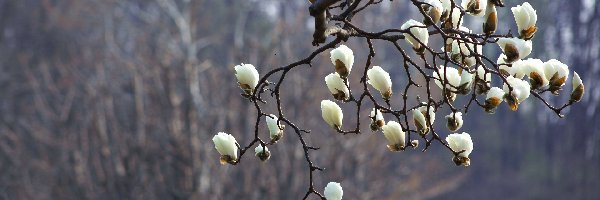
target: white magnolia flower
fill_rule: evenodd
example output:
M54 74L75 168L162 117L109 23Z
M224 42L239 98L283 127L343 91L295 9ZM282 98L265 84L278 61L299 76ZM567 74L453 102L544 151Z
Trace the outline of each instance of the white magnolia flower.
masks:
M498 22L497 18L497 14L495 4L491 3L488 3L485 13L484 20L485 20L483 26L483 32L488 35L490 35L494 33L496 31L497 27L497 22Z
M383 132L385 137L388 141L388 146L387 146L390 150L391 151L397 151L404 150L405 148L405 133L402 129L401 125L398 122L394 121L389 121L387 124L382 127Z
M524 77L527 73L528 69L527 69L529 65L526 61L522 60L518 60L514 62L508 71L510 76L512 76L519 79L523 79Z
M486 92L490 89L491 79L491 73L486 73L486 72L483 66L478 66L476 72L475 82L476 86L476 92L477 94L481 94L488 93Z
M461 112L457 112L455 113L450 113L449 115L445 116L447 122L446 125L449 130L453 132L456 131L462 127L463 123L462 113Z
M493 87L487 92L486 97L486 99L484 107L487 113L494 113L496 108L503 100L505 93L503 90L497 87Z
M249 64L244 64L242 63L241 65L237 65L234 67L235 71L235 75L238 81L240 88L244 90L245 94L250 95L254 92L254 89L258 83L259 79L259 74L258 72L253 65Z
M330 51L330 55L331 61L334 64L336 72L343 78L347 77L350 73L353 65L354 59L354 55L352 50L345 45L344 46L343 44L338 47Z
M392 82L389 73L382 69L381 67L377 66L373 66L372 68L367 71L368 81L366 81L381 93L384 99L388 100L392 95Z
M522 62L522 60L517 60L512 63L521 63L519 64L513 64L505 61L507 60L506 55L502 54L501 54L497 60L497 64L499 65L500 73L501 73L506 76L512 76L523 79L524 75L524 71L523 73L520 66L524 66ZM521 76L517 76L518 73Z
M435 111L433 106L421 106L411 111L413 115L413 120L417 129L421 135L426 135L429 131L429 125L427 124L432 124L435 120ZM425 116L428 112L429 119ZM425 104L424 102L421 104ZM430 123L427 122L429 121Z
M529 78L531 87L533 89L538 89L549 85L549 82L545 75L544 68L544 64L541 60L537 59L533 59L531 58L529 59L523 60L523 63L525 63L525 68L523 69L525 73Z
M507 76L509 77L506 77L507 82L511 87L512 85L512 93L509 92L509 88L506 83L503 86L503 91L508 95L505 95L505 100L508 104L511 110L515 111L518 109L518 105L523 102L529 97L530 93L530 86L528 82L511 76Z
M487 7L488 0L462 0L461 5L465 10L468 13L474 16L483 16Z
M324 191L324 195L327 200L341 200L343 195L343 190L340 184L341 183L333 182L329 182L325 188Z
M443 9L441 20L443 22L445 22L447 19L450 13L451 7L451 1L449 0L438 0L441 2Z
M514 7L510 8L513 13L520 34L520 38L527 39L525 40L530 40L533 36L537 29L535 25L537 21L537 16L536 12L528 2L526 2L519 6Z
M453 151L458 153L453 159L456 165L470 166L470 161L469 156L473 149L473 143L471 138L469 134L465 132L461 133L463 134L456 134L458 133L451 134L446 137L446 141L450 147ZM462 152L460 153L457 152Z
M562 87L565 83L569 74L569 70L567 65L557 60L553 59L550 60L544 63L544 72L546 77L549 81L549 85L550 85L549 89L553 94L558 95L558 92Z
M278 124L278 119L275 115L271 114L269 116L265 116L266 121L270 134L270 138L272 142L275 142L279 140L283 135L283 125Z
M464 95L468 94L470 92L473 79L473 77L474 75L465 70L463 70L461 74L461 81L460 81L458 93Z
M334 102L329 100L322 100L321 102L321 106L322 116L328 125L337 130L341 129L343 117L342 109Z
M219 153L221 156L220 155L220 160L221 164L229 163L232 164L236 162L237 162L237 155L238 149L237 142L233 136L229 134L227 134L223 132L220 132L212 138L212 140L214 144L216 149Z
M331 93L334 97L335 99L340 100L346 100L349 98L350 94L349 90L346 86L343 79L340 77L338 73L331 73L325 77L325 81L328 88Z
M482 48L483 46L482 45L478 45L468 42L464 42L456 41L456 40L452 42L452 50L451 54L453 60L464 65L468 67L472 66L476 64L476 59L475 55L480 54L480 56L483 52Z
M423 2L427 4L422 6L424 11L426 12L429 17L433 20L433 24L437 24L440 20L442 14L444 10L442 3L438 0L424 0ZM423 23L428 24L432 24L426 17Z
M438 70L439 72L439 77L437 72L435 70L433 73L434 81L437 86L441 89L445 88L443 86L445 81L446 82L447 82L446 88L453 91L457 91L454 88L459 86L461 82L461 76L456 68L450 67L445 67L442 64ZM444 81L443 83L441 80L445 80Z
M584 85L581 78L580 77L577 72L574 72L574 75L572 81L573 92L572 90L570 101L575 102L579 102L582 98L584 94Z
M404 23L401 27L402 30L407 30L411 32L414 37L409 34L410 33L406 33L402 34L405 36L407 42L412 45L414 50L420 53L422 53L425 49L425 47L427 45L429 37L428 31L424 24L421 23L412 19L410 19L410 20ZM422 45L421 44L422 42L425 46ZM418 42L420 41L421 43Z
M438 72L434 71L433 73L434 81L436 84L440 89L444 89L443 85L445 85L446 91L445 89L444 94L448 99L450 102L454 101L456 97L456 93L458 90L459 85L461 81L461 77L457 69L452 67L448 67L440 66L439 72L439 76L438 77Z
M378 130L385 125L385 123L383 115L381 111L374 108L373 108L369 116L371 120L370 128L374 131Z
M255 149L255 154L257 157L263 161L265 161L269 159L271 154L269 150L265 145L263 148L263 146L259 144Z
M529 55L532 51L532 44L531 40L526 41L526 40L521 39L517 38L502 38L498 39L497 43L500 47L505 55L506 55L506 59L505 62L510 63L512 63L520 59L522 59Z

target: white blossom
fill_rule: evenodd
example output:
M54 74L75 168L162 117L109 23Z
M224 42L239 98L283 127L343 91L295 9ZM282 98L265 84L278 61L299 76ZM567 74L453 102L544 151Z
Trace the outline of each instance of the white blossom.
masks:
M278 141L282 136L283 134L283 126L279 124L278 123L278 119L275 115L271 114L269 116L265 116L266 123L270 133L270 138L272 142Z
M449 130L453 132L456 131L462 127L463 123L462 113L461 112L458 112L454 113L450 113L449 115L445 116L446 121L447 121L446 125Z
M343 117L342 109L334 102L329 100L322 100L321 102L321 106L322 116L323 118L329 126L337 130L341 129Z
M254 89L258 83L259 79L259 74L255 67L251 64L244 64L242 63L241 65L237 65L234 67L235 73L235 75L238 81L240 88L244 90L244 91L247 95L251 95L254 91Z
M562 87L565 83L569 74L569 70L567 65L557 60L553 59L550 60L544 63L544 70L545 76L549 81L549 85L550 85L549 89L553 94L558 95L558 92Z
M461 74L460 82L459 87L459 94L467 95L470 91L474 75L465 70L463 70Z
M452 58L453 60L464 65L468 67L472 66L476 64L476 59L475 55L478 54L482 54L483 52L482 47L484 46L480 45L477 45L471 42L457 41L456 40L452 42L452 52L451 50Z
M579 102L582 98L584 94L584 85L581 78L580 77L577 72L574 72L574 73L572 81L573 92L572 90L570 101L575 102Z
M510 75L521 79L525 76L523 71L522 73L521 66L524 66L522 62L522 60L517 60L512 63L506 62L507 59L505 54L501 54L497 60L497 64L499 65L500 73L501 73L507 76ZM515 63L520 63L518 64L513 64ZM518 74L519 76L516 75Z
M420 44L422 43L426 46L428 42L429 36L427 28L423 28L425 27L425 25L419 22L412 19L410 19L410 20L404 23L401 27L401 29L406 31L410 31L414 37L409 34L410 33L406 33L402 34L405 36L407 42L412 45L414 49L418 52L423 52L425 48L425 47Z
M329 182L325 188L324 191L324 195L327 200L341 200L343 195L343 190L340 184L341 183L333 182Z
M464 21L464 20L462 17L461 12L459 8L455 8L451 10L451 11L452 12L448 14L450 15L451 28L459 28L460 31L460 27L464 27L462 25ZM449 9L448 12L451 12L450 11Z
M259 144L255 149L255 154L257 157L263 161L265 161L270 158L271 153L270 153L269 149L265 146L263 148L263 146Z
M413 115L413 120L417 129L421 135L426 135L429 131L429 125L427 124L433 124L433 123L435 119L435 111L433 106L421 106L411 111ZM427 114L428 112L429 119L427 119L425 115ZM427 104L423 102L422 104ZM430 123L427 122L429 121Z
M367 71L367 75L368 79L367 83L371 85L381 93L384 99L388 100L392 95L392 82L389 73L384 70L379 66L373 66L372 68Z
M574 72L573 79L572 78L572 83L573 91L577 89L580 85L583 85L582 79L580 77L577 72Z
M529 64L524 60L518 60L514 62L510 68L509 73L509 75L522 80L527 73L528 69L527 69Z
M521 5L516 6L511 8L513 14L520 34L520 38L528 40L532 38L537 29L536 27L537 17L536 11L533 8L527 1Z
M474 16L483 16L487 7L488 0L462 0L461 5L467 12L468 13Z
M448 86L447 84L446 88L453 91L457 91L454 88L459 86L461 82L461 76L456 68L451 67L440 66L439 70L438 68L439 73L439 77L435 70L433 73L434 81L439 88L441 89L445 88L443 86L445 81L447 81ZM445 80L443 83L442 80Z
M350 94L349 90L346 86L343 79L340 77L338 73L331 73L325 77L325 81L328 88L331 93L334 97L335 99L340 100L346 100L348 99Z
M423 2L430 5L424 5L422 6L424 10L427 14L433 21L433 24L437 24L440 20L442 14L444 10L442 3L438 0L424 0ZM432 24L426 19L428 18L425 18L424 23L427 24Z
M544 64L541 60L537 59L534 59L530 58L522 61L525 63L524 73L529 77L530 83L532 89L538 89L549 85L549 82L545 75L544 68Z
M495 4L491 3L488 2L488 4L485 12L483 28L483 32L488 35L490 35L494 33L496 31L497 27L498 20L497 19L497 14ZM485 1L487 0L483 0Z
M385 125L385 123L383 115L381 111L374 108L373 108L369 116L371 120L371 124L370 126L373 131L379 130L379 129Z
M236 139L231 135L223 132L218 132L218 134L213 137L212 140L215 146L215 148L219 153L221 156L220 158L221 164L230 163L235 163L237 160L237 156L238 148Z
M468 166L470 165L470 161L469 156L473 149L473 143L471 138L469 134L465 132L461 133L463 134L459 134L457 133L451 134L446 137L446 141L450 147L454 152L461 152L453 158L453 161L458 165Z
M521 39L517 38L502 38L498 39L497 44L499 45L503 52L506 56L506 62L509 63L515 62L517 60L522 59L529 55L532 51L532 44L531 40L526 41L526 40Z
M475 82L476 86L476 90L477 94L483 94L487 92L489 90L491 82L491 73L486 73L486 72L483 66L478 66L476 72L477 76L475 77L476 81Z
M509 76L505 78L507 82L511 87L512 85L512 93L509 92L509 88L506 83L503 86L503 90L506 94L510 94L509 95L505 95L505 99L509 106L511 110L515 111L518 109L518 105L526 100L530 95L530 84L526 81L510 76Z
M336 72L343 78L347 77L350 73L354 62L354 55L352 50L345 45L344 46L343 44L338 47L330 51L330 55L331 61L335 67Z
M497 87L493 87L487 92L486 97L486 99L484 107L486 112L490 113L494 113L496 108L503 100L505 93L503 90Z
M389 121L389 122L382 127L382 128L384 135L388 142L388 148L392 151L397 151L404 150L405 146L405 133L402 129L401 125L398 122L394 121Z

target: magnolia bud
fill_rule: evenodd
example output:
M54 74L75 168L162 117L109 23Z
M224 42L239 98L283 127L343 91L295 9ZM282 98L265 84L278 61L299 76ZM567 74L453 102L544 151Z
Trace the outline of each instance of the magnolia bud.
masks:
M434 107L432 106L422 106L412 110L414 123L417 128L418 131L421 136L425 136L429 131L429 124L433 124L433 123L435 119L435 114ZM427 112L428 113L428 117L426 117Z
M419 144L419 140L412 140L411 143L411 145L413 148L414 149L418 148Z
M491 73L486 73L484 67L480 66L479 65L476 71L477 76L475 78L475 83L476 93L480 95L483 94L488 93L486 92L490 89L491 77Z
M509 76L506 78L507 82L503 86L503 90L505 93L505 100L509 106L511 110L515 111L518 109L518 105L524 101L529 97L530 93L530 86L528 82L526 81L512 77L513 76ZM511 86L512 88L512 92L509 92L509 88L507 84Z
M465 132L461 133L463 134L456 134L458 133L451 134L446 137L446 141L451 149L456 153L454 157L453 156L453 160L457 166L459 165L468 166L470 165L470 161L469 156L473 149L473 143L471 138L469 134Z
M520 59L524 58L530 54L532 50L532 42L517 38L502 38L498 39L497 43L500 47L505 55L506 55L506 60L504 60L508 63L512 63Z
M329 126L337 130L341 130L342 123L343 117L342 109L334 102L329 100L322 100L321 103L322 116L323 118Z
M497 107L503 100L505 94L503 90L497 87L492 87L487 93L486 95L486 99L484 107L486 112L493 114L495 111Z
M328 200L341 200L343 195L343 190L340 184L341 183L333 182L329 182L325 188L324 191L324 197Z
M387 100L392 96L392 82L389 73L383 70L381 67L377 66L373 66L372 68L367 71L368 82L367 80L367 82L380 92L384 99Z
M397 122L393 121L389 121L387 124L382 127L383 132L385 137L388 141L388 145L387 146L390 151L397 151L404 150L405 148L405 133L402 129L401 125Z
M537 16L536 12L528 2L526 2L519 6L514 7L510 8L513 13L520 35L520 39L530 40L534 35L537 30L536 25L537 20Z
M579 102L582 98L584 94L584 85L580 77L577 72L574 72L574 75L572 81L573 90L571 94L570 101L573 102Z
M549 82L545 75L544 68L544 64L541 60L537 59L533 59L529 58L531 59L524 60L525 66L524 71L527 76L528 74L530 84L532 89L536 90L549 85Z
M449 115L445 116L447 122L446 125L449 130L453 132L456 131L461 128L463 124L462 114L461 112L457 112L455 113L450 113Z
M549 89L547 89L555 95L558 95L560 90L561 90L565 83L569 74L569 70L567 65L557 60L553 59L552 59L542 64L544 65L543 67L546 78L547 79L549 80Z
M258 83L259 79L259 74L253 65L249 64L243 64L243 63L240 65L236 65L234 68L236 77L238 80L239 87L244 91L246 95L252 95L254 91L254 89Z
M470 93L473 80L473 74L463 70L461 74L460 83L458 89L458 94L465 95L469 93Z
M271 154L267 147L266 146L258 145L255 149L255 154L261 161L265 161L269 159L271 155Z
M232 135L224 133L225 132L220 132L212 138L214 144L217 151L221 154L220 159L220 163L223 164L227 163L232 164L236 164L237 160L237 156L238 148L237 143L235 139Z
M439 88L443 90L444 88L443 84L447 86L446 87L445 94L448 99L450 102L454 101L456 97L456 93L457 89L454 89L459 87L461 80L461 76L456 68L440 66L440 67L440 69L436 70L440 72L438 77L438 72L434 71L433 73L434 81Z
M432 21L430 21L426 16L423 23L427 25L436 24L440 21L440 20L442 13L444 9L442 3L438 0L425 0L424 3L427 3L422 5L422 7L426 14L430 17Z
M465 10L468 13L475 16L481 16L485 14L485 11L487 7L488 0L462 0L461 5Z
M385 125L385 123L382 112L380 110L376 110L374 107L369 116L371 118L371 122L370 127L372 131L376 131L380 129Z
M332 94L335 99L343 101L348 99L350 95L349 89L346 86L343 79L340 77L338 73L331 73L325 77L325 81L327 86L329 90Z
M279 124L278 123L278 119L275 115L271 114L270 115L265 117L268 128L269 129L271 142L274 143L279 140L283 136L283 132L284 126Z
M353 51L351 49L344 45L340 45L340 46L330 51L330 56L331 60L335 67L336 72L340 75L341 78L346 78L349 74L351 71L353 65L354 59Z
M486 35L490 35L494 33L496 31L497 27L498 20L497 19L497 14L495 5L490 3L487 7L485 17L484 16L485 21L483 24L483 31Z
M412 45L414 50L418 53L423 53L425 49L426 44L427 46L429 36L427 28L425 28L425 25L419 22L412 19L410 19L410 20L404 23L401 27L402 30L406 31L410 31L411 34L408 33L403 34L406 39L406 41ZM414 35L414 37L410 35L410 34ZM425 45L421 45L422 42Z

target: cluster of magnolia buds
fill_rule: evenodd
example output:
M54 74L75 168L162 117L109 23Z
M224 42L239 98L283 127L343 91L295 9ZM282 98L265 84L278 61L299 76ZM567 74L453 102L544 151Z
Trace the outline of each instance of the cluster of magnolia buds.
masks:
M533 51L532 39L537 31L537 14L531 5L526 2L511 9L518 29L518 37L491 36L496 32L498 21L496 6L504 6L503 0L462 0L460 8L451 0L423 0L419 8L424 15L423 22L410 19L401 26L401 31L406 41L418 55L423 55L428 48L429 33L428 27L440 25L443 30L453 29L445 34L442 50L451 61L434 69L431 76L426 77L427 81L433 79L436 85L441 89L443 98L449 104L454 102L459 95L485 95L485 103L481 106L489 113L493 113L504 100L513 112L530 96L531 92L538 93L549 92L555 95L559 95L569 76L569 67L558 60L552 59L545 62L539 59L527 58ZM354 62L354 52L343 44L330 51L330 58L334 68L333 72L324 77L325 83L334 100L323 100L320 105L323 120L334 130L342 133L343 111L335 100L343 103L353 101L348 79L351 73ZM388 109L376 106L369 114L371 131L382 131L387 141L387 149L395 152L405 150L407 146L417 148L419 140L406 141L407 132L412 131L395 121L385 121L384 113L394 112ZM469 156L473 149L473 141L467 132L455 133L463 127L463 113L453 108L451 113L445 116L447 129L452 133L445 138L446 144L454 153L453 162L457 165L470 166ZM497 70L485 67L482 63L483 44L470 36L474 32L462 25L465 14L477 17L484 17L482 30L485 37L498 38L496 42L502 52L497 61ZM422 102L415 107L408 110L412 116L412 122L418 134L424 139L430 131L436 116L436 110L439 106L432 102ZM283 137L284 127L276 115L263 113L270 134L270 141L255 140L252 144L257 143L254 154L262 161L268 160L272 154L266 146L274 144ZM372 66L366 73L367 83L381 94L381 98L389 105L393 93L391 75L380 66ZM243 63L234 67L238 84L246 98L251 98L256 95L259 82L259 73L253 65ZM220 157L221 164L237 164L240 146L232 135L220 132L212 138ZM584 94L584 85L579 75L574 71L571 82L572 86L569 104L581 101ZM324 195L327 200L341 200L343 193L341 185L331 181L325 188ZM502 80L502 88L492 85L492 74L497 74ZM455 63L457 67L447 66Z

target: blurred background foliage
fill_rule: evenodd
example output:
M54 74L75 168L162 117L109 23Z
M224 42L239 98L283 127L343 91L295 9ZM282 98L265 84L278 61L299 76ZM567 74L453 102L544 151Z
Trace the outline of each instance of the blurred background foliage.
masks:
M219 131L231 132L243 146L252 138L255 109L241 96L233 74L233 66L242 62L255 64L260 74L303 58L312 52L312 19L308 14L308 1L262 0L0 0L0 199L299 199L308 187L307 165L297 138L289 129L282 141L270 148L273 156L267 163L261 163L250 154L237 166L220 166L211 138ZM465 117L465 126L460 130L471 133L475 144L470 168L455 167L448 152L436 144L428 152L412 151L391 154L381 133L371 133L364 122L363 134L342 136L333 132L320 118L319 101L330 97L322 78L332 71L328 53L317 56L312 67L302 66L294 69L286 79L282 96L287 116L300 126L312 130L306 137L309 143L323 149L310 153L316 164L327 169L317 173L316 186L321 189L330 181L342 182L345 199L598 199L600 182L600 82L600 4L593 0L530 0L538 15L538 29L532 56L544 60L559 59L581 75L587 90L583 101L566 110L566 119L560 119L540 102L530 98L516 113L501 105L496 115L489 115L479 109L472 109ZM410 18L421 19L415 7L405 1L385 1L378 6L370 7L354 19L354 23L371 32L397 27ZM388 68L397 88L406 81L399 57L390 44L376 40L377 54L373 63ZM355 52L355 74L363 73L367 52L365 39L350 38L347 43ZM500 33L516 28L510 8L499 8ZM481 21L467 17L466 25L477 31L481 29ZM499 48L491 44L484 50L492 59L499 55ZM567 102L568 94L557 97L544 95L557 105ZM443 110L438 114L437 127L445 137L442 116ZM348 114L343 124L350 127L356 119ZM360 88L357 76L351 76L351 87ZM518 5L522 1L505 0L507 7ZM354 107L343 105L345 112L354 113ZM361 111L365 117L371 108L365 106ZM260 126L261 134L268 135L267 128ZM416 96L424 91L409 91ZM568 84L563 93L571 92ZM269 101L270 112L276 111Z

